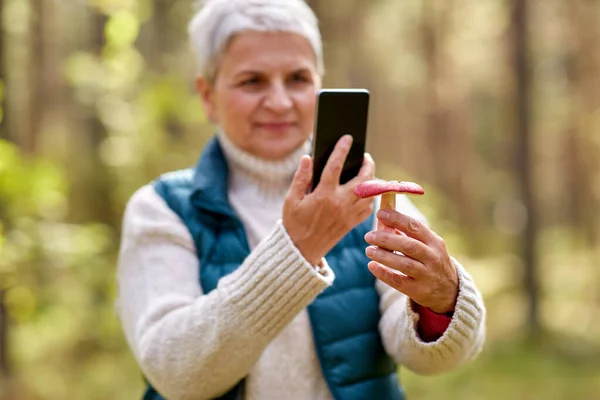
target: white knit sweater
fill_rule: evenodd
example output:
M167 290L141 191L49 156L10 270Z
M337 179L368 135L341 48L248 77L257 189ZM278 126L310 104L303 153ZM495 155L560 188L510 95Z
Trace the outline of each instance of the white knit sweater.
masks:
M199 268L192 237L182 222L150 185L142 187L130 199L125 212L117 275L118 293L116 309L129 345L144 374L158 391L169 400L213 398L225 392L245 376L244 399L332 399L319 367L306 308L321 291L333 283L335 276L326 264L320 274L307 262L293 244L281 222L283 200L300 156L306 151L302 148L283 162L273 163L256 159L235 147L223 134L219 136L230 167L228 198L244 225L252 252L235 272L222 279L214 291L204 296L199 285ZM384 348L396 362L418 373L431 374L452 370L477 355L482 347L485 335L485 310L481 296L468 273L454 260L458 272L460 289L452 322L442 337L432 344L421 341L416 331L418 317L406 296L377 281L382 315L380 327ZM398 210L419 219L425 219L405 196L398 196Z

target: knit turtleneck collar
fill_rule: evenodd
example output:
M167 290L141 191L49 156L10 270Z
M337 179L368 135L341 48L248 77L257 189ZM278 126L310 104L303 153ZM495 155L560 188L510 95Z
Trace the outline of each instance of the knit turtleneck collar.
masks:
M308 140L294 152L282 160L276 161L270 161L259 158L243 150L233 143L224 131L219 130L217 136L229 166L231 178L237 181L239 178L250 179L254 181L265 189L287 189L299 164L301 157L305 154L309 154L310 150L310 143Z

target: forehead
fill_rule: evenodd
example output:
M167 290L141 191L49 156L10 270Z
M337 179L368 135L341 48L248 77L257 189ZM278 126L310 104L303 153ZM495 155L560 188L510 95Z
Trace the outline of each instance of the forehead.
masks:
M308 41L302 36L294 33L284 32L265 32L248 31L240 33L233 37L222 56L220 61L220 74L235 74L250 70L254 71L289 70L308 69L316 72L316 61L314 53Z

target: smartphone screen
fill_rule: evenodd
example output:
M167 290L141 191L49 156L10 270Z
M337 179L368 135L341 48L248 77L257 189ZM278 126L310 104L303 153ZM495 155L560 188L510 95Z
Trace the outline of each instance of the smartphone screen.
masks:
M316 188L319 183L322 172L338 140L345 134L350 134L353 138L353 143L344 165L339 184L344 184L357 175L362 165L365 151L369 103L369 92L365 89L323 89L318 94L316 108L315 126L313 140L313 172L312 191Z

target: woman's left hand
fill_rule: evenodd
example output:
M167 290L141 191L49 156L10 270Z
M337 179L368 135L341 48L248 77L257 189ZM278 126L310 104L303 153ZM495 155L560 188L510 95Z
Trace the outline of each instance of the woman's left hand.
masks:
M439 314L453 312L458 294L458 273L447 252L444 240L425 225L414 219L391 209L389 210L380 210L377 214L378 219L385 225L395 228L399 233L393 233L380 230L370 232L364 237L370 245L366 250L367 256L372 260L368 266L371 272L379 279L390 286L403 293L420 305L426 307Z

